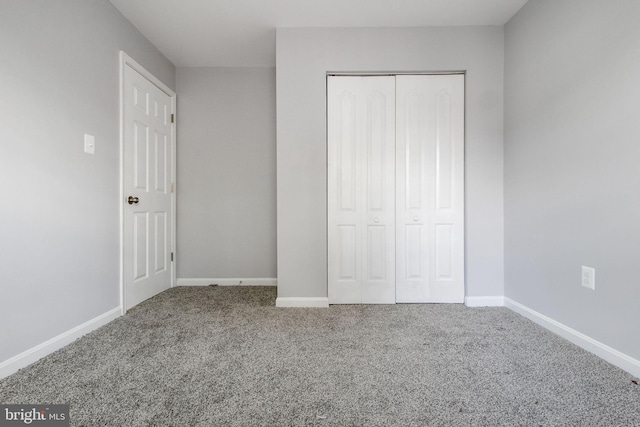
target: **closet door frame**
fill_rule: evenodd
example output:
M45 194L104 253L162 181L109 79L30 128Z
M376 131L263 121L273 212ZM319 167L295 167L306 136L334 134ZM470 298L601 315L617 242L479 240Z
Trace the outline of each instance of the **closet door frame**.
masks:
M423 73L327 73L327 155L328 281L329 304L348 303L382 303L411 302L420 303L441 302L464 303L465 286L464 187L464 136L465 130L464 107L465 79L464 72ZM426 161L434 165L434 177L421 177L424 191L420 197L430 199L428 208L416 213L403 209L407 206L405 194L399 194L406 190L406 156L399 123L392 123L397 130L393 140L396 147L396 159L393 163L394 175L400 182L393 185L396 223L392 224L394 245L393 264L383 269L387 271L394 270L393 283L394 295L376 299L374 291L365 297L364 289L375 291L375 287L368 288L364 286L365 270L371 271L373 264L365 265L365 260L372 260L365 249L367 240L362 235L377 224L372 219L380 219L367 213L355 216L368 216L357 231L348 224L339 231L341 221L331 215L336 212L337 194L330 193L337 183L335 147L332 143L336 130L335 112L331 107L331 80L335 77L357 80L383 76L394 78L394 89L398 78L416 78L446 74L461 84L447 94L436 93L432 100L422 100L426 111L431 109L431 114L439 114L448 109L453 112L456 129L451 132L453 145L448 148L442 144L442 125L426 131L434 133L434 138L428 142L431 158ZM421 239L422 253L417 256L422 258L420 275L407 274L407 238L400 231L419 222L424 226L417 235ZM353 186L353 201L361 212L366 211L366 201L361 192L372 176L366 174L367 164L358 164L358 173L360 184ZM338 270L345 265L344 259L336 259L336 245L353 250L353 256L348 257L351 274L341 275ZM399 105L405 101L394 91L395 113L407 106ZM454 192L443 198L443 182L450 184L450 189ZM450 158L444 163L438 164L438 156L442 157L443 153ZM355 119L362 130L363 117ZM341 237L341 231L350 231ZM336 292L338 282L341 290Z

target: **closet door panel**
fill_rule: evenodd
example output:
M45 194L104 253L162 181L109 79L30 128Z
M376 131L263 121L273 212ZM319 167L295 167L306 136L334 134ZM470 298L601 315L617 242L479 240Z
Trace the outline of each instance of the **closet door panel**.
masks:
M397 162L397 253L396 302L463 302L464 294L464 77L460 75L430 75L426 76L397 76L397 129L396 138Z
M394 166L395 150L395 81L393 77L359 77L329 76L328 81L328 196L328 294L330 303L395 303L395 170Z
M363 219L367 228L366 242L367 246L364 262L364 272L362 288L362 303L372 304L377 303L395 304L395 78L387 76L363 77L363 107L364 117L363 145L365 160L365 215Z
M430 287L432 296L430 302L464 302L464 93L464 75L449 75L447 76L434 76L434 82L431 94L434 106L434 129L436 149L434 154L435 168L435 181L434 210L431 222L434 238L433 244L434 249L432 262L434 266Z
M424 92L424 76L397 76L397 135L396 140L397 160L396 164L397 188L397 252L396 301L404 303L411 302L426 302L429 297L429 280L431 268L429 261L430 253L432 249L429 244L431 237L427 215L433 209L429 195L433 190L429 172L434 166L431 154L434 142L429 136L429 119L433 113L431 106Z
M361 227L361 182L359 178L361 167L359 143L358 139L359 135L360 119L357 106L359 94L359 77L328 80L328 168L327 172L328 200L328 252L329 300L333 303L360 303L361 299L360 295L362 262L360 254L363 248L360 241Z

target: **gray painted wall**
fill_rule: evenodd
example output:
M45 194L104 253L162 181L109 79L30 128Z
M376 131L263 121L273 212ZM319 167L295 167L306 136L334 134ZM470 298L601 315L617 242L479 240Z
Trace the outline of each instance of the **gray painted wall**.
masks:
M177 222L178 244L177 248L178 278L276 278L276 165L275 68L177 68L178 105L178 144L177 165L178 183Z
M170 87L175 87L175 68L106 0L58 0L54 1L4 0L0 3L0 108L0 175L3 188L0 212L0 362L5 360L119 306L119 51L124 50ZM96 152L94 157L83 152L83 133L95 135Z
M602 1L598 0L563 1L538 0L529 2L506 26L505 87L505 292L508 297L635 358L640 360L639 324L640 278L640 209L638 161L640 157L640 25L640 2L633 0ZM581 287L581 265L596 268L595 291Z
M277 102L277 189L278 297L327 297L326 188L326 90L325 75L327 71L427 71L466 70L466 274L466 295L471 296L503 296L503 56L504 50L503 27L434 27L430 28L378 29L278 29L276 38Z

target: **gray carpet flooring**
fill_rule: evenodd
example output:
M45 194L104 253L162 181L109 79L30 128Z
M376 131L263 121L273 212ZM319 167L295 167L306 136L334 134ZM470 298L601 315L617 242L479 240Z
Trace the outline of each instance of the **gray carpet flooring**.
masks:
M169 290L137 306L127 314L0 382L0 403L69 403L73 426L472 426L527 425L623 426L640 425L640 388L633 377L505 308L468 308L462 305L335 306L328 309L275 309L275 287L180 287Z

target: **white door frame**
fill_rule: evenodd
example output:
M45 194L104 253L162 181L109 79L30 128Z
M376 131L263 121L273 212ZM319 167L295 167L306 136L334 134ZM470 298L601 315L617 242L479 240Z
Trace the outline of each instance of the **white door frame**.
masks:
M171 112L174 118L171 129L171 149L172 153L171 170L171 211L172 217L171 221L170 242L172 256L171 259L171 288L176 285L176 191L176 122L175 118L176 106L176 93L173 91L137 62L123 51L120 51L119 84L120 132L119 175L120 179L119 188L120 204L119 202L120 230L120 243L119 247L120 253L119 257L120 263L120 300L121 314L125 315L124 270L124 215L126 204L125 204L124 181L124 100L124 77L125 67L128 66L140 74L166 94L171 98Z
M325 90L328 86L328 77L333 76L355 76L359 77L376 76L431 75L463 75L463 142L463 168L462 172L463 194L462 226L463 240L463 303L467 305L467 252L468 247L467 242L467 184L466 161L467 139L467 110L466 106L467 92L467 70L442 70L438 71L369 71L361 72L327 71L325 77ZM328 199L329 195L328 184L327 180L327 189L326 193L327 201L327 262L329 255L329 249L328 208L329 204ZM327 274L327 296L329 293L329 284L330 278ZM329 135L327 130L326 141L327 149L329 145L328 142ZM328 98L326 101L326 107L329 108ZM328 120L328 114L326 119Z

